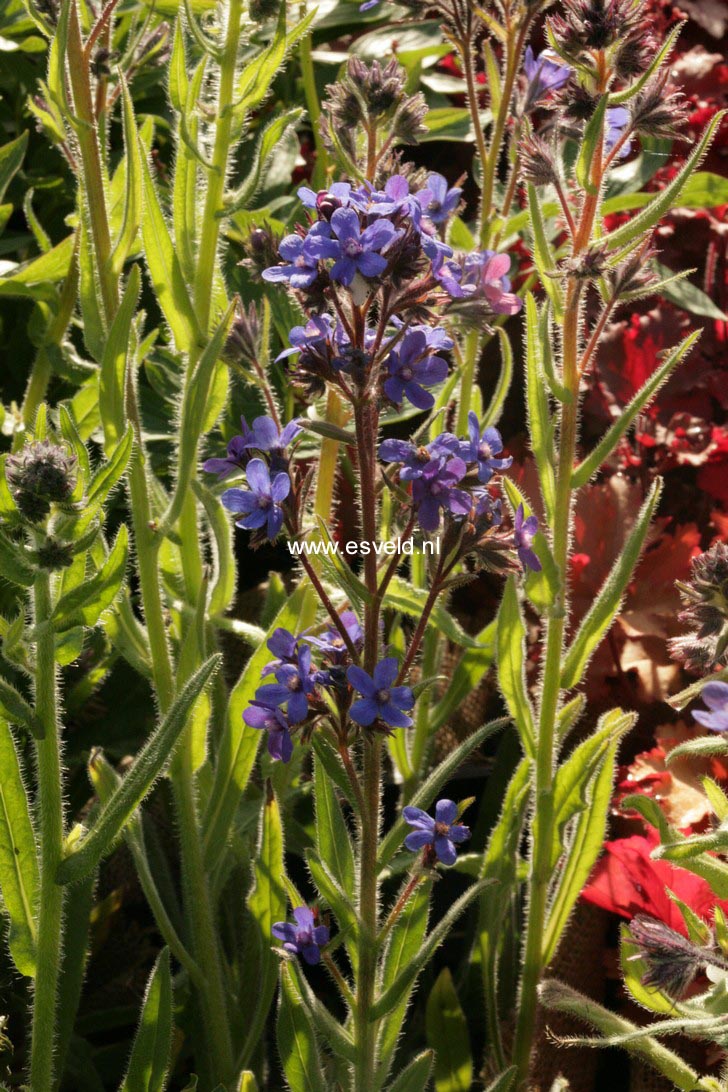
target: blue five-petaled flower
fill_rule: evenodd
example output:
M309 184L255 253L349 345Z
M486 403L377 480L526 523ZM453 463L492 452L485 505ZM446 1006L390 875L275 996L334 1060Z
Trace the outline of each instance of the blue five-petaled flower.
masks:
M321 956L320 948L329 942L329 930L327 926L315 924L315 917L313 911L304 905L293 909L293 915L296 921L296 925L286 922L278 922L273 925L271 931L274 937L282 941L284 950L294 955L300 955L310 965L319 964Z
M538 519L532 515L525 519L524 505L520 504L516 512L514 523L514 542L517 553L524 570L529 569L538 572L542 567L538 557L532 548L532 542L538 530Z
M394 728L412 726L413 720L402 711L412 709L414 702L414 697L410 686L393 686L398 674L398 660L394 657L388 657L376 665L371 676L359 666L350 666L347 672L347 678L351 686L363 696L353 703L350 712L351 719L363 727L368 727L377 719Z
M468 462L478 462L478 478L481 483L485 484L489 482L495 472L511 467L512 457L497 458L504 448L500 433L493 427L487 427L481 435L479 421L477 415L471 411L468 417L469 447L466 458Z
M305 719L308 712L308 697L313 691L318 677L311 672L311 648L307 645L302 645L298 648L295 662L285 662L275 667L273 672L276 682L262 685L256 690L256 698L265 705L276 707L286 704L290 722L295 724Z
M709 710L697 710L693 712L694 719L712 731L719 732L728 732L728 683L719 681L706 683L701 692L701 697Z
M237 516L236 525L248 530L255 530L266 527L267 536L271 541L279 534L283 521L283 512L281 505L290 492L290 479L287 473L282 471L276 474L271 481L270 470L261 459L253 459L248 465L246 474L249 490L234 488L226 490L222 495L222 504Z
M289 762L293 753L293 741L290 734L289 723L285 713L278 707L272 707L261 702L253 700L243 713L243 720L248 726L267 732L267 746L270 756L285 763Z
M447 866L455 863L457 854L455 846L470 838L470 831L468 827L457 822L458 816L458 807L452 800L442 799L436 803L434 818L420 808L409 806L403 809L403 819L415 829L405 838L405 846L409 849L415 851L428 847L432 847L439 861Z

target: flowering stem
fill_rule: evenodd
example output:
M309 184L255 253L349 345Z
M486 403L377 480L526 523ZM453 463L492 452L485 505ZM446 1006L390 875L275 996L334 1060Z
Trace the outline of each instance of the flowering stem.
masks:
M302 564L322 604L328 613L332 621L345 644L355 664L359 662L359 656L355 646L339 614L323 586L308 557L303 551L300 555Z
M40 894L38 907L37 962L33 1008L30 1071L30 1086L40 1091L55 1088L54 1055L56 1042L57 998L61 955L63 947L63 916L64 888L56 884L56 873L62 857L64 832L63 785L58 716L54 632L51 623L52 603L49 573L42 571L37 574L34 585L34 618L37 637L36 650L35 692L36 714L44 729L44 738L35 741L37 766L40 873Z
M381 947L388 934L400 916L411 896L419 885L423 878L422 873L419 872L410 878L408 882L388 916L380 931L378 938L378 945Z
M354 1092L371 1092L375 1085L377 1025L369 1017L374 999L377 959L376 939L378 920L378 887L377 854L380 812L381 740L375 733L364 736L363 780L364 784L364 804L360 827L359 884L359 918L358 971L356 989L355 1030L357 1055L354 1074Z

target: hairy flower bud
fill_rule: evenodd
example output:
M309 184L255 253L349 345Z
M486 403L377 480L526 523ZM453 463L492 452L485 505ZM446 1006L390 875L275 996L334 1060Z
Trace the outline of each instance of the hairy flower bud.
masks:
M564 0L564 15L554 15L549 20L550 27L563 54L573 60L588 59L588 51L609 49L617 44L623 50L627 43L643 35L644 7L643 0L588 0Z
M640 950L629 959L638 959L644 962L646 970L642 980L643 985L661 990L672 997L679 998L683 996L695 977L706 964L714 961L710 950L700 947L661 921L642 914L636 914L629 927L631 938Z
M670 653L691 671L705 673L716 665L728 663L728 545L718 541L706 552L692 560L690 580L686 583L677 582L684 609L678 616L680 621L691 628L691 632L670 641Z
M668 83L668 73L664 72L648 83L634 98L631 109L633 131L649 137L665 139L675 139L679 134L679 130L685 122L687 113L685 97Z
M57 571L70 566L73 561L73 550L71 544L61 542L49 536L35 554L36 564L42 569L49 571Z
M519 146L521 165L521 172L525 180L536 186L543 186L553 184L557 179L557 171L551 146L542 138L535 134L524 137Z
M249 10L250 18L255 22L262 22L278 14L280 7L280 0L249 0Z
M8 457L6 465L6 477L15 502L22 515L31 522L39 522L48 516L52 503L63 503L68 501L75 487L76 481L73 469L77 459L66 447L43 440L31 442L19 452Z

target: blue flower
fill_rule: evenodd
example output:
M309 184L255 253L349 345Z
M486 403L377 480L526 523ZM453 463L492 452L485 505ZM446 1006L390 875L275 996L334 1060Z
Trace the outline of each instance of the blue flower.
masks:
M522 300L510 291L511 284L507 274L510 267L510 257L487 250L468 254L456 261L447 261L439 269L435 269L435 276L454 300L462 298L485 301L493 313L511 315L518 313L522 307Z
M431 353L429 335L424 327L413 328L408 330L400 341L392 350L387 360L388 376L383 385L384 392L393 403L400 405L405 397L418 409L425 410L432 408L434 404L434 397L424 389L442 382L448 374L448 366L445 360Z
M416 851L431 846L440 862L446 865L455 864L457 854L456 846L471 837L469 828L457 822L458 812L457 806L452 800L444 799L437 802L434 818L421 809L410 806L403 808L403 817L408 824L415 828L405 839L404 845L411 850Z
M438 224L445 222L456 209L460 201L463 190L459 187L448 188L448 183L444 176L433 172L427 177L426 188L418 193L417 197L425 213L433 223Z
M331 216L331 226L335 239L330 239L324 236L311 241L310 252L320 259L334 258L335 262L330 272L331 278L345 286L349 286L358 272L364 277L376 277L383 273L387 266L387 260L380 253L399 236L391 221L383 219L377 221L362 231L358 214L351 208L339 208Z
M512 465L512 457L497 458L503 448L502 438L498 430L492 427L486 428L481 435L479 422L476 414L472 410L468 416L469 448L466 458L468 462L478 462L478 478L481 483L485 484L490 481L495 471L506 469Z
M571 67L564 63L552 49L543 50L538 56L534 56L533 49L529 46L525 50L524 69L528 84L526 110L530 109L550 91L560 89L569 79L572 73Z
M529 569L538 572L542 567L538 557L532 549L532 542L538 530L538 519L532 515L524 520L524 505L520 504L515 515L514 528L514 542L517 553L524 570Z
M393 175L386 182L384 191L375 191L372 195L372 202L368 210L370 215L389 216L400 214L409 216L417 229L420 225L422 214L422 202L418 199L420 195L411 193L407 179L400 175Z
M350 666L347 672L347 678L352 687L363 696L353 703L350 712L351 719L361 726L368 727L377 719L394 728L412 726L413 720L402 711L411 709L414 704L414 698L411 688L404 686L393 686L398 674L398 660L394 657L388 657L377 664L371 676L359 666Z
M283 942L284 949L294 955L301 955L308 964L313 965L320 963L320 948L329 942L329 928L323 925L315 926L315 916L312 910L304 906L294 908L293 913L297 925L285 922L276 922L271 929L272 935Z
M336 627L332 626L325 630L321 636L306 636L306 640L323 652L332 663L339 664L348 654L347 649L342 636ZM340 616L341 621L348 635L355 647L359 646L363 641L363 631L356 615L351 611L343 611Z
M321 213L333 211L336 207L363 207L366 199L360 191L353 190L349 182L335 182L326 190L314 191L308 187L300 187L296 193L304 206Z
M606 115L605 149L610 153L631 121L629 110L624 107L617 106L607 109ZM627 140L620 150L618 158L623 158L631 152L631 141Z
M276 659L268 663L261 672L261 676L275 673L276 669L282 664L296 662L298 650L298 638L282 627L278 627L267 641L267 648L272 652Z
M305 719L308 712L308 696L313 692L317 676L311 672L311 651L307 644L298 649L295 663L280 663L273 672L276 682L263 685L256 690L256 700L263 704L275 707L287 704L289 722L295 724Z
M401 481L410 481L421 477L431 460L458 454L462 446L460 441L453 434L443 433L425 446L419 446L409 441L390 439L383 441L379 449L379 455L383 462L394 462L402 464L399 476Z
M258 730L263 730L267 732L267 745L268 751L272 758L285 762L289 762L293 752L293 743L290 733L288 720L285 714L280 708L270 706L255 700L243 711L243 719L246 724Z
M422 474L413 480L412 489L413 503L417 511L419 524L424 531L436 531L439 526L441 509L457 517L466 517L470 512L473 504L470 495L466 490L454 488L467 472L466 464L458 457L448 459L442 458L432 459L423 470Z
M290 343L290 347L279 354L276 361L298 353L322 359L325 357L327 348L336 328L334 321L330 315L323 314L310 317L305 326L294 326L289 332L288 339Z
M694 719L703 726L715 732L728 732L728 683L716 681L707 683L701 691L701 697L710 711L698 710L693 712Z
M281 264L264 269L261 276L269 282L276 283L288 281L293 289L308 289L315 281L319 273L318 262L320 257L325 255L325 244L330 233L329 225L324 222L319 222L313 226L305 238L295 234L285 236L279 246L279 254L286 264ZM317 246L314 252L314 242Z
M302 431L298 418L292 419L281 431L270 416L261 416L254 419L252 426L245 437L245 446L249 449L253 449L278 455L282 455L286 448Z
M210 458L203 463L203 470L207 473L216 474L220 480L237 470L244 468L247 458L247 444L245 435L235 435L227 445L227 458Z
M269 469L261 459L252 459L248 465L246 474L249 490L234 488L226 490L222 495L222 504L236 515L243 517L236 520L236 525L249 530L256 530L266 525L268 539L273 540L280 531L283 521L283 513L281 505L290 492L290 478L286 472L278 472L271 482Z

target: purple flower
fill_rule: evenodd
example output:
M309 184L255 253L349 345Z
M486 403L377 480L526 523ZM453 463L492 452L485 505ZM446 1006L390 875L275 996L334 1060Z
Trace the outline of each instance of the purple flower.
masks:
M325 357L327 347L335 331L335 322L329 314L323 314L310 317L305 326L294 326L289 332L288 339L290 343L290 347L279 354L276 360L286 358L296 353L307 355L321 359Z
M431 173L428 177L425 189L419 192L417 196L425 213L433 223L438 224L445 222L458 206L462 192L460 187L448 188L447 180L441 175L437 173Z
M322 925L316 926L314 912L306 906L294 908L293 913L297 925L285 922L274 923L271 930L273 936L282 941L284 949L294 955L301 955L308 964L313 965L320 963L320 948L329 942L329 928Z
M481 435L477 414L471 411L468 416L469 445L467 457L468 462L478 462L478 478L481 483L485 484L490 481L495 471L506 469L512 465L512 457L497 458L503 447L502 439L498 430L492 427L486 428Z
M413 504L417 510L420 527L426 531L437 531L440 521L440 509L448 511L455 516L463 517L468 515L472 506L471 497L467 491L455 487L467 471L466 464L458 457L448 459L442 458L432 459L423 470L420 476L413 480L412 489Z
M524 70L528 83L526 110L530 109L550 91L560 89L569 79L572 73L572 68L564 63L553 50L549 49L544 50L535 57L532 49L529 45L525 50Z
M235 435L227 445L227 458L211 458L205 461L202 468L205 472L217 475L220 481L231 473L244 467L247 456L247 444L245 435ZM243 418L244 427L245 423Z
M420 225L422 214L422 204L419 194L410 193L409 184L406 178L400 175L393 175L386 182L384 190L372 193L372 202L368 210L370 215L383 216L389 216L400 214L409 216L417 229Z
M415 829L405 839L404 843L407 848L414 851L430 846L442 864L451 865L455 863L457 854L455 846L470 838L469 828L457 822L458 812L457 806L452 800L444 799L437 802L434 818L419 808L410 806L404 808L402 813L405 821Z
M728 732L728 683L716 681L707 683L701 691L701 696L710 711L698 710L693 712L694 719L703 726L715 732Z
M283 512L280 506L290 492L290 478L286 472L278 472L271 482L269 469L261 459L252 459L248 465L246 475L250 489L246 491L238 488L227 489L222 495L222 503L226 508L242 518L236 520L236 525L249 530L255 530L266 526L268 538L272 541L280 531L283 521Z
M384 391L388 398L397 405L401 404L405 396L417 409L426 410L432 408L435 398L423 388L441 383L447 377L448 367L446 360L432 354L430 350L430 336L424 327L410 328L399 343L394 347L387 360L388 376L383 385Z
M255 419L245 438L245 444L247 448L281 455L289 444L302 432L298 418L291 420L281 431L270 416L261 416Z
M288 718L280 708L269 706L254 699L243 713L243 719L246 724L258 730L263 730L267 732L267 745L268 751L272 758L285 762L289 762L293 752L293 742L290 735Z
M414 698L411 688L404 686L393 686L398 673L398 660L394 657L388 657L377 664L371 676L359 666L350 666L347 672L347 679L354 689L363 696L352 704L350 713L351 719L361 726L368 727L377 719L394 728L412 726L413 720L402 711L411 709L414 704Z
M325 630L321 636L308 636L304 638L324 653L331 662L336 664L340 663L348 653L342 636L336 627L332 626ZM341 621L354 646L360 645L363 640L363 631L356 615L351 611L343 611L340 616Z
M365 0L365 3L360 4L359 11L364 12L372 9L378 6L381 2L381 0Z
M358 272L364 277L375 277L383 273L387 266L387 260L379 252L392 243L398 234L392 223L387 220L378 220L362 231L357 213L351 208L339 208L332 215L331 228L336 238L331 240L325 237L311 241L311 253L321 259L334 258L335 262L331 270L331 278L345 286L350 285Z
M256 690L256 699L263 704L275 707L287 704L288 718L294 724L304 720L308 712L308 696L313 692L317 677L311 671L311 651L308 645L303 645L298 650L295 662L281 663L274 670L275 683L265 684Z
M298 638L282 627L278 627L267 641L267 648L272 652L276 659L268 663L261 672L262 677L270 674L274 674L278 667L285 663L293 663L297 661L298 643Z
M475 520L485 522L489 527L499 526L502 521L502 509L500 497L494 500L490 495L487 490L473 492L473 499L475 502Z
M617 106L607 109L606 114L605 148L610 153L631 121L629 110L624 107ZM627 140L617 156L621 159L628 155L631 150L631 141Z
M400 463L402 468L399 472L400 480L407 481L421 477L431 460L458 454L462 445L455 435L448 433L443 433L425 446L418 446L409 441L390 439L383 441L379 449L379 455L382 461Z
M300 187L296 193L304 206L315 210L327 218L336 208L352 206L363 207L365 199L363 194L353 189L349 182L335 182L326 190L314 191L308 187Z
M319 222L312 227L305 239L296 234L285 236L279 246L279 254L287 264L281 264L264 269L261 276L269 282L278 283L288 281L292 288L301 289L309 288L317 278L319 257L324 256L325 244L330 233L329 225L324 222ZM314 253L314 242L317 248Z
M493 313L511 315L518 313L522 307L522 300L510 291L511 285L507 274L510 267L510 259L507 255L486 251L468 254L459 261L447 261L434 273L452 299L464 298L485 301Z
M524 520L524 507L521 502L516 512L514 524L514 542L517 553L524 570L529 569L537 572L541 570L541 563L532 548L532 542L538 530L538 519L532 515Z

